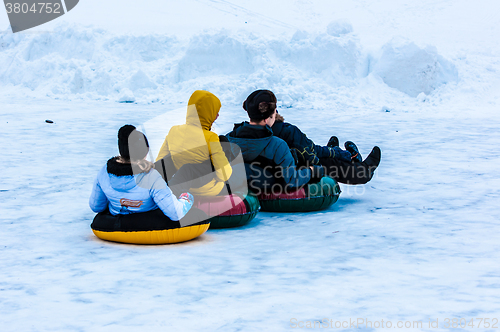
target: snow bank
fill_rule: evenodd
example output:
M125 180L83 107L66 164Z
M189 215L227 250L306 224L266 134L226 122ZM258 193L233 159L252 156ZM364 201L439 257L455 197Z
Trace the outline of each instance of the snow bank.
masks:
M325 33L310 34L304 31L298 31L291 37L280 38L259 36L250 33L221 31L196 35L187 40L181 40L172 36L151 34L139 36L115 35L103 30L65 24L56 29L57 33L29 34L14 34L6 33L0 35L0 84L4 94L15 97L30 96L47 96L60 99L109 100L124 102L184 102L185 95L196 89L207 89L218 95L223 101L238 104L253 88L267 88L277 90L285 103L291 106L296 100L326 98L336 87L351 86L369 73L368 56L363 50L349 23L342 21L334 21L328 25ZM430 48L423 50L410 43L401 45L388 43L373 68L375 74L380 76L386 84L415 97L421 92L429 93L438 86L457 77L455 67L438 55L435 49Z
M458 80L458 75L456 67L437 53L437 49L433 47L420 48L412 42L403 39L395 38L383 46L382 53L380 57L373 67L373 73L381 77L386 84L391 87L399 90L413 97L417 97L421 93L429 94L441 85Z
M337 37L353 32L353 28L351 24L348 22L344 20L336 20L328 24L327 29L327 33L332 36Z

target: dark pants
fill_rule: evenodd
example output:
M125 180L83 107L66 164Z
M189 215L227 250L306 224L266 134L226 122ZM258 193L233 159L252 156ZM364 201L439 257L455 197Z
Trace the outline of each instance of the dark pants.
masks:
M188 192L190 188L199 188L205 185L214 179L213 167L211 162L212 161L208 160L204 162L196 164L185 164L175 173L171 179L168 184L170 188L174 193L177 196L184 192Z
M190 188L200 188L214 179L213 166L210 160L208 160L202 163L192 164L184 164L178 171L175 167L170 156L167 156L161 160L160 160L155 163L155 168L167 183L169 187L176 196L189 191Z
M375 170L378 166L370 166L364 162L353 161L351 162L344 161L337 158L320 158L320 164L326 167L326 175L332 177L338 182L351 185L364 184L370 181L373 176Z
M113 215L107 210L96 215L91 226L93 229L101 231L139 231L160 230L178 228L185 225L201 224L206 223L208 216L202 211L196 208L191 208L185 216L179 221L173 221L164 214L159 208L151 211L135 213L123 215Z

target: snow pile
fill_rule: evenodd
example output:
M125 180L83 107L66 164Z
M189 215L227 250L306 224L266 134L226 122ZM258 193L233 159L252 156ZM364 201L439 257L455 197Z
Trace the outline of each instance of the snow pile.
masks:
M438 54L435 47L427 47L423 49L411 42L403 39L395 38L382 47L382 54L374 66L373 71L376 75L380 76L387 85L403 92L413 97L417 97L421 93L429 94L443 84L458 80L458 72L454 65Z
M162 35L128 36L114 36L99 29L83 28L76 26L62 26L57 33L35 34L0 34L0 61L2 72L0 84L4 86L25 87L36 93L58 98L105 100L136 100L144 102L170 100L179 91L205 88L222 95L225 99L240 101L243 86L276 87L282 85L302 85L312 79L326 82L334 86L346 84L357 78L362 59L359 42L353 36L338 38L323 34L313 36L297 33L289 40L267 39L247 34L235 34L224 31L195 35L186 41ZM302 86L302 91L312 89Z
M126 88L122 90L120 96L117 101L120 103L132 103L136 101L134 95L131 90L130 90Z
M246 32L230 32L223 30L217 32L198 34L184 41L172 36L152 34L139 36L115 35L103 30L65 24L56 29L57 33L29 34L14 34L6 33L0 35L0 85L6 96L47 96L60 99L109 100L125 102L156 102L160 101L179 102L179 92L188 94L195 89L207 89L218 95L223 101L239 104L249 91L255 88L268 88L278 91L289 106L300 99L320 99L331 94L334 88L354 85L369 74L369 59L374 58L364 51L350 24L343 21L334 21L328 25L326 33L313 34L299 30L290 37L265 37ZM421 92L429 93L441 84L457 79L456 69L432 48L422 49L411 43L399 45L392 42L384 47L373 71L388 85L415 97Z
M337 21L332 21L327 27L327 33L332 36L337 37L353 32L353 28L351 24L348 22L344 20L335 20Z
M249 75L257 69L258 65L253 63L255 56L262 52L259 43L251 45L232 37L226 32L220 32L216 34L208 34L196 35L192 37L184 54L178 63L176 81L181 82L205 76L219 75L236 76L240 75L245 76Z

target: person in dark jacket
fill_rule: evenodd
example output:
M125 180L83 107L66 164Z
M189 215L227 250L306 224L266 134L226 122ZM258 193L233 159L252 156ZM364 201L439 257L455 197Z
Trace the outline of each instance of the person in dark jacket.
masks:
M359 155L353 154L346 150L342 150L338 145L334 147L324 146L317 145L310 139L296 126L286 122L284 122L284 118L279 114L278 114L275 122L272 127L273 133L274 135L283 139L288 145L290 149L294 149L299 159L312 165L319 165L320 163L319 158L337 158L347 162L351 162L353 158L357 158Z
M380 162L381 154L380 148L375 146L367 158L363 161L358 149L356 145L350 141L345 142L345 150L340 148L337 136L332 136L326 146L321 146L316 144L310 139L295 125L285 122L283 117L277 113L276 118L271 127L274 136L278 137L284 140L296 158L296 162L299 167L303 166L320 165L326 167L326 175L330 176L339 182L352 185L359 184L364 184L371 180ZM258 90L253 93L265 92L269 95L271 100L276 104L277 100L273 92L266 90ZM246 109L246 100L243 104L243 108Z
M368 183L372 178L374 173L380 162L381 156L381 152L379 147L375 146L367 158L363 160L356 145L350 141L345 142L346 150L342 150L339 146L339 141L336 136L332 136L326 146L321 146L316 144L311 140L297 127L284 121L284 117L279 116L272 127L274 135L283 139L294 152L297 157L297 163L299 166L306 165L321 165L326 167L326 174L341 183L353 185Z
M295 190L312 181L321 179L324 175L324 168L319 166L311 166L299 169L291 152L286 142L280 138L273 135L272 127L277 114L275 97L264 90L260 90L251 94L245 102L244 107L248 114L250 121L234 125L234 130L226 135L229 141L238 145L242 152L249 188L256 192L269 191L275 192L276 185L281 190Z

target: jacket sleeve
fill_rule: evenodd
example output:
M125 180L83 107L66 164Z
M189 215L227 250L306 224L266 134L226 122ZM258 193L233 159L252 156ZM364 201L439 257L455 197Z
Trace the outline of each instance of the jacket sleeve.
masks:
M336 153L334 148L324 146L315 145L314 143L313 147L314 151L318 158L334 158L336 157Z
M103 212L108 206L109 202L99 183L98 177L97 177L94 182L94 183L91 195L89 201L89 205L92 210L96 213Z
M309 162L310 165L319 165L320 162L313 145L309 146L306 146L299 150L297 150L302 156L302 157L305 161Z
M277 166L281 168L283 178L286 184L294 188L297 187L301 187L309 182L311 178L311 170L308 168L298 170L295 164L295 162L286 142L280 139L277 139L277 146L275 150L274 161Z
M308 138L298 127L289 123L283 122L279 123L275 123L273 127L273 135L282 139L286 142L290 149L296 149L297 153L299 153L304 161L306 161L311 165L318 165L320 156L315 149L315 145L313 141ZM326 148L329 154L328 148Z
M214 134L215 138L210 141L209 146L210 157L215 170L216 176L218 180L223 182L228 181L232 173L232 168L221 146L218 136Z
M178 199L171 191L158 173L158 176L153 185L150 194L155 202L165 215L174 221L177 221L184 217L191 208L193 204L193 199L188 200L184 199Z
M165 139L161 147L157 157L155 161L157 162L158 161L162 159L170 153L167 140L168 134L166 138L165 136Z

